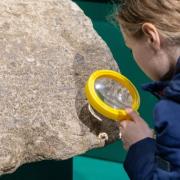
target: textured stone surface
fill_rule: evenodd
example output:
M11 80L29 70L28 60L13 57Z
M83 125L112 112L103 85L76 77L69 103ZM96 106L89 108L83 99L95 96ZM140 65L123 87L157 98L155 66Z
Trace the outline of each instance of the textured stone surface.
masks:
M69 0L1 0L0 3L0 175L6 173L10 173L14 171L21 165L25 163L47 159L66 159L78 154L83 153L90 149L103 146L114 141L118 136L118 129L116 123L105 119L101 122L92 117L87 108L87 102L84 93L84 86L87 79L92 72L98 69L112 69L118 71L118 68L108 47L93 29L90 19L86 17L81 9L74 3ZM106 133L98 136L101 132ZM106 141L108 135L108 140Z

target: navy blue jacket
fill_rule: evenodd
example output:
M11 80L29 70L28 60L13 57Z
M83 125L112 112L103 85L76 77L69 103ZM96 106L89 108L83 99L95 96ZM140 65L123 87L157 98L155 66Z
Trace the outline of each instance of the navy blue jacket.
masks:
M143 85L143 89L148 91L159 98L159 100L154 109L154 120L156 135L156 139L146 138L132 145L129 150L127 154L126 158L124 162L124 167L127 173L131 180L180 180L180 57L177 62L176 69L172 78L170 81L156 81Z

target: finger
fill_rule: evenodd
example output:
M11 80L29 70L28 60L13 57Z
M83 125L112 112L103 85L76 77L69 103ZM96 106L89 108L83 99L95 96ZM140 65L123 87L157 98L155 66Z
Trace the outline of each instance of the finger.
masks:
M129 144L123 141L123 147L125 150L129 150L128 149L129 146L127 145Z
M129 146L126 144L125 143L124 148L126 151L129 149Z
M139 120L143 120L142 119L138 114L138 113L131 108L125 108L126 111L129 117L136 122L138 122Z
M121 128L126 128L127 124L127 121L123 120L125 121L120 122L119 125Z

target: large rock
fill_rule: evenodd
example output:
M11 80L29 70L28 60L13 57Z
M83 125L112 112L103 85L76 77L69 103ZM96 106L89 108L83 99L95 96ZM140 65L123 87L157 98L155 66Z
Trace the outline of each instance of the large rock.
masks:
M92 72L98 69L112 69L118 71L118 68L108 47L95 31L90 20L77 5L69 0L1 0L0 3L0 174L9 173L14 171L21 165L25 163L47 159L55 159L59 160L69 158L75 155L83 153L90 149L100 147L112 142L118 138L119 131L116 123L105 119L101 122L94 118L87 109L87 101L84 94L84 86L87 79ZM108 135L108 141L106 137L98 135L104 132Z

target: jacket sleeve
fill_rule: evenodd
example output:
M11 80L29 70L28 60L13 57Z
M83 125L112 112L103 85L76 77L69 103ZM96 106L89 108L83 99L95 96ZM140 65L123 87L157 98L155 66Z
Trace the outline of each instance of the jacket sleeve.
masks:
M130 179L135 180L152 180L153 178L153 174L155 167L155 140L151 138L146 138L132 145L129 150L124 163L124 167Z
M162 179L162 176L166 178L175 178L172 172L161 171L157 165L155 158L155 152L158 151L158 155L162 154L172 162L176 164L176 162L180 164L180 143L179 145L180 139L180 130L179 132L180 126L179 120L180 114L180 105L177 103L166 99L164 99L159 101L156 105L154 109L154 121L156 133L156 140L150 138L146 138L138 142L131 146L128 152L124 163L124 167L127 173L131 180L149 180ZM180 180L180 172L178 177Z

